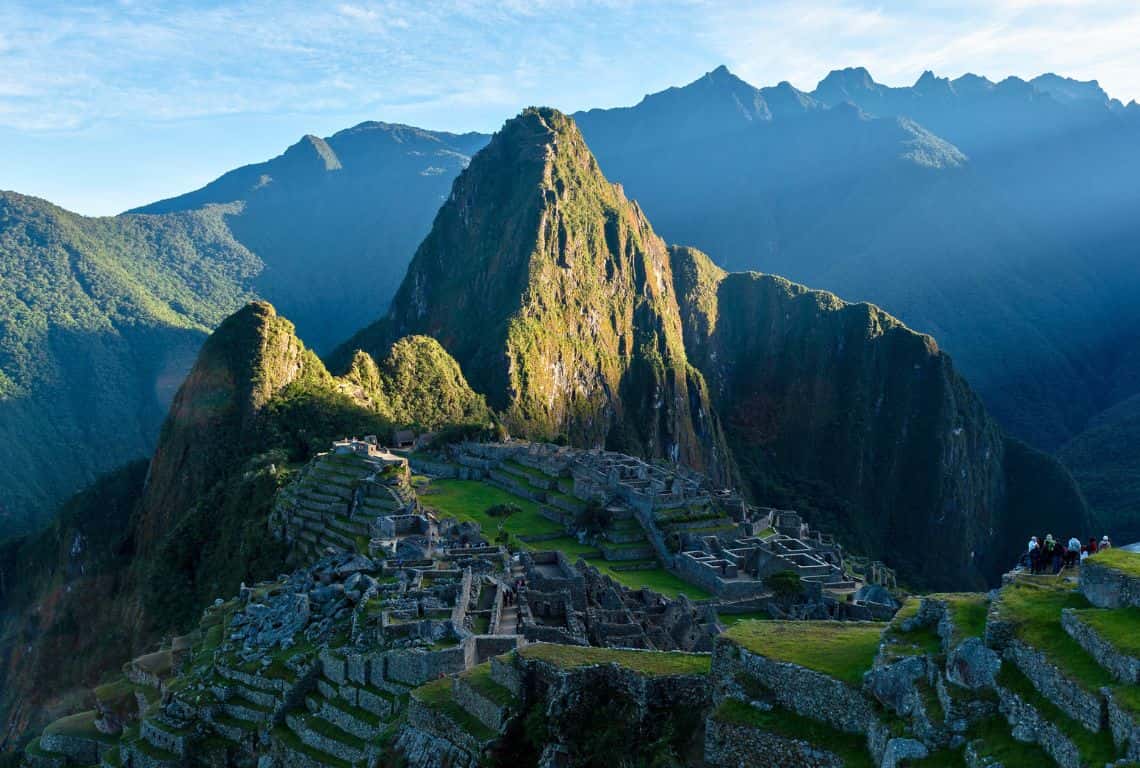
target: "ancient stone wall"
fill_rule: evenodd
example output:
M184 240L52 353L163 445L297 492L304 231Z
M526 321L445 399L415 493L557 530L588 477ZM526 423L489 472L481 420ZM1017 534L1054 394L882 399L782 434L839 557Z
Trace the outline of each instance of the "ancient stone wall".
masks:
M1069 678L1042 653L1026 645L1019 640L1013 640L1004 651L1005 660L1014 663L1042 695L1092 732L1100 731L1102 723L1102 706L1099 692L1086 691L1079 683Z
M786 709L819 720L843 731L865 734L877 720L870 700L859 691L838 680L794 664L774 661L753 653L727 640L717 639L713 655L712 678L719 688L730 684L737 674L745 674L770 691L777 702Z
M1094 658L1101 667L1108 671L1121 682L1129 684L1140 683L1140 659L1123 654L1091 627L1080 620L1072 609L1065 609L1062 613L1062 628L1072 637Z
M737 768L741 766L780 766L784 768L843 768L844 763L837 755L807 742L783 737L751 727L727 723L710 716L706 721L704 759L708 765L724 768Z
M1081 565L1080 590L1093 605L1101 608L1140 607L1140 578L1130 576L1118 570L1106 567L1097 563L1095 558L1090 558Z

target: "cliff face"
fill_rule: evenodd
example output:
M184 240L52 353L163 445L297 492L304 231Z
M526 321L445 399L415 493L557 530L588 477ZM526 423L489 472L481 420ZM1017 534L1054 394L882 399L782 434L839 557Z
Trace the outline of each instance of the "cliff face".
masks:
M1032 451L1021 455L1052 488L1057 501L1038 506L1036 519L1025 519L1019 497L1011 497L1010 484L1021 485L1027 469L1006 459L1006 437L931 337L914 332L873 305L845 303L829 293L814 291L774 276L751 273L725 273L694 249L674 248L674 273L682 308L687 353L708 380L734 454L756 498L807 509L816 524L838 531L851 547L886 559L911 581L937 586L981 584L1009 565L1024 532L1049 521L1081 526L1086 512L1071 480L1050 458Z
M641 210L604 178L573 122L553 109L529 109L505 125L456 182L429 235L419 249L386 318L351 341L337 356L342 362L358 346L375 354L394 339L413 332L434 336L455 357L472 382L505 417L513 432L536 437L564 436L577 445L613 447L653 457L675 458L724 478L729 472L721 434L701 376L686 360L667 247L653 232Z

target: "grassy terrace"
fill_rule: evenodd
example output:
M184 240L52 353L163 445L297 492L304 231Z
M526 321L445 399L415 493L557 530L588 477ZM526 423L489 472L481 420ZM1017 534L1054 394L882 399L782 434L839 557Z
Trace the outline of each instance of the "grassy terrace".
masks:
M713 715L716 719L729 724L754 728L767 732L771 732L787 738L806 741L821 749L825 749L839 756L847 768L874 768L874 764L866 746L866 737L844 733L818 721L778 708L767 711L762 711L740 701L730 699L723 702Z
M488 741L496 738L497 734L464 709L455 701L452 691L452 679L442 678L414 689L411 694L412 697L451 719L462 729L480 741Z
M1002 617L1015 623L1017 637L1043 654L1086 689L1092 691L1114 684L1113 678L1072 638L1061 628L1061 613L1064 608L1087 609L1090 603L1070 584L1057 581L1051 577L1027 577L1002 590L998 609Z
M1085 729L1081 724L1069 717L1054 704L1039 693L1028 678L1012 664L1007 663L1002 665L997 678L997 684L1016 694L1033 707L1046 719L1053 723L1067 737L1077 746L1082 758L1082 764L1093 765L1104 765L1113 761L1117 756L1110 732L1106 729L1100 733L1094 734Z
M1129 607L1118 609L1102 609L1092 608L1076 610L1074 614L1079 620L1093 629L1119 652L1132 657L1140 657L1140 609Z
M972 637L980 637L984 636L988 605L985 595L980 593L954 593L940 596L947 600L951 618L955 629L955 640L962 640Z
M872 666L884 628L884 624L869 622L798 621L752 621L739 623L725 631L724 636L748 650L773 660L792 663L816 671L852 685L859 685L865 672Z
M1089 562L1119 571L1133 577L1140 578L1140 554L1129 552L1116 548L1104 550L1089 558Z
M94 710L87 710L56 720L45 728L43 732L44 735L60 735L88 739L108 743L113 743L119 741L117 736L101 733L95 726L96 714Z
M493 538L500 525L507 533L517 537L549 535L564 532L562 526L541 516L538 504L481 481L473 480L439 479L419 491L421 502L444 516L452 516L459 520L478 523L488 538ZM493 517L485 513L487 509L497 505L509 503L517 505L521 511L505 517Z
M736 614L724 614L718 613L718 620L724 627L729 628L743 621L764 620L768 620L771 618L765 611L759 610Z
M283 725L277 725L271 732L271 736L285 745L290 750L304 755L318 764L333 766L331 768L352 768L351 763L340 759L307 745L294 733Z
M565 532L562 526L541 516L539 512L539 504L478 480L440 479L420 491L421 502L444 516L452 516L459 520L478 523L487 538L493 538L500 525L523 547L533 550L562 550L572 560L583 554L597 553L598 546L584 545L568 535L556 539L527 543L521 537L550 535ZM675 598L682 592L692 599L707 599L710 594L661 568L635 571L618 571L613 569L613 563L600 558L590 558L586 561L632 590L646 587L670 598ZM489 507L507 503L518 505L520 511L506 517L493 517L485 513Z
M707 675L711 665L711 655L678 652L644 651L538 643L527 646L517 651L524 658L541 660L568 669L611 663L618 665L648 676L692 675Z
M516 701L515 696L506 688L495 682L491 677L490 663L486 662L470 669L460 675L464 681L483 696L501 707L511 706Z

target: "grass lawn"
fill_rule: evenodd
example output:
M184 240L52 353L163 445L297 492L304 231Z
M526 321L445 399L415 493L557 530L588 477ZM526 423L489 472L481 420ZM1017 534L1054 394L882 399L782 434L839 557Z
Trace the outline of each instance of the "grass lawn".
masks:
M562 526L541 516L538 504L531 500L520 497L486 483L475 480L439 479L420 490L419 498L424 505L435 510L442 516L452 516L461 521L471 521L479 524L484 535L489 539L493 539L501 524L506 532L516 537L555 534L565 531ZM493 517L486 514L486 510L494 506L507 503L516 505L522 510L505 517ZM540 543L534 548L543 548Z
M525 658L540 659L564 668L575 668L608 663L613 663L649 676L691 675L708 675L711 664L711 655L679 652L646 651L576 646L547 643L536 643L516 651Z
M1131 657L1140 657L1140 608L1129 607L1117 609L1099 609L1093 608L1074 611L1076 618L1092 628L1118 651Z
M587 562L620 583L632 589L648 588L666 597L674 599L681 593L694 600L706 599L713 596L706 591L687 582L662 568L622 571L613 570L612 566L623 564L619 561L607 561L603 559L589 559Z
M760 620L769 620L771 617L764 611L760 610L736 614L722 614L718 613L718 619L721 624L727 628L731 627L743 621Z
M580 543L576 538L569 535L556 539L530 543L523 543L526 547L537 551L554 550L563 551L572 562L576 560L578 556L585 554L596 554L599 550L596 545Z
M865 672L872 666L885 625L871 622L803 621L753 621L737 623L722 635L750 651L774 660L792 663L822 673L851 685L860 685Z
M779 708L763 711L735 699L727 699L717 709L713 716L722 722L748 727L777 734L786 738L806 741L821 749L827 750L840 757L846 768L874 768L875 764L867 748L866 737L854 734L845 733L819 721Z
M1134 553L1116 548L1106 549L1092 556L1086 561L1102 566L1123 572L1127 575L1140 578L1140 553Z
M1027 644L1042 652L1055 664L1090 692L1114 683L1113 678L1072 638L1061 628L1061 611L1066 608L1084 609L1090 607L1086 599L1070 584L1053 580L1034 579L1018 581L1002 590L998 609L1002 617L1014 621L1016 635Z

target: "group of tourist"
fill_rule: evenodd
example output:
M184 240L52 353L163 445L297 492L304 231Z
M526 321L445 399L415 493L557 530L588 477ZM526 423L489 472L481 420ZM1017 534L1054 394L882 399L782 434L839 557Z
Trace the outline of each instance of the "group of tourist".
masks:
M1033 574L1049 573L1059 574L1063 568L1075 566L1089 556L1112 546L1108 535L1103 536L1099 542L1095 537L1090 538L1087 544L1082 544L1081 540L1074 536L1064 543L1055 539L1052 534L1048 534L1042 542L1037 536L1031 536L1022 563L1027 564Z

